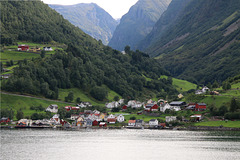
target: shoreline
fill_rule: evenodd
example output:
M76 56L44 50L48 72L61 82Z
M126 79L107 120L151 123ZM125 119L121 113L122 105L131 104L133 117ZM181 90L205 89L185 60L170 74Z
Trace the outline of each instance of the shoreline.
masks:
M60 130L70 130L75 131L85 129L122 129L133 129L137 130L141 129L158 130L166 130L183 131L240 131L240 128L234 128L215 126L198 126L180 127L160 128L140 127L117 127L112 126L108 127L68 127L70 128L60 127L62 126L54 128L50 126L29 126L25 127L7 126L0 126L0 129L11 129L9 130L16 129L37 129L35 130L42 129Z

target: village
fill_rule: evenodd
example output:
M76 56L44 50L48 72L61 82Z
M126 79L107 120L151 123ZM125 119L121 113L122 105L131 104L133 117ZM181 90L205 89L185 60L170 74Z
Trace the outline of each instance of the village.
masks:
M60 109L57 105L53 104L48 106L44 111L54 114L51 119L34 120L28 119L21 119L15 122L11 121L9 118L3 117L0 122L1 124L4 123L9 124L7 123L15 124L14 128L58 128L69 129L92 128L113 128L146 129L167 129L173 127L173 123L180 122L180 121L185 123L201 121L204 118L201 112L206 110L207 107L205 103L188 103L181 101L173 101L169 103L166 100L160 99L158 101L148 100L146 103L134 100L130 100L124 105L124 99L120 99L119 101L115 101L105 104L106 112L101 112L96 109L92 110L87 108L92 108L92 104L89 102L82 102L74 106L65 106L63 111L66 113L71 113L70 118L61 118L60 114ZM195 114L193 114L189 117L184 117L178 118L175 114L175 116L170 113L175 113L180 111L190 111ZM140 115L148 116L149 120L143 119L138 119L133 115ZM168 116L163 117L164 113L169 113Z

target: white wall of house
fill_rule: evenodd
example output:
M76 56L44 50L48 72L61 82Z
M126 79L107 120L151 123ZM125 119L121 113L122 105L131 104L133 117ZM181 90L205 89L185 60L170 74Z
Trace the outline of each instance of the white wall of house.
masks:
M123 115L119 115L117 118L117 121L121 123L124 122L125 119Z

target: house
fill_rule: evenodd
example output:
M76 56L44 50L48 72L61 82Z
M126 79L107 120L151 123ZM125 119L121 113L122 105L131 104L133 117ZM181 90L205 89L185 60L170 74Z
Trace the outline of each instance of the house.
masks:
M138 101L132 100L128 102L127 106L133 108L140 108L145 104Z
M71 109L71 106L65 106L65 110L68 111L72 110Z
M111 103L107 103L105 104L106 108L107 108L111 109L116 107L116 103L118 102L109 102Z
M195 111L205 111L206 109L206 104L204 103L197 103L195 107Z
M135 126L136 122L136 120L129 120L128 122L128 126L133 127Z
M172 107L167 103L162 103L164 104L160 104L160 110L161 112L165 112L167 110L165 109L170 109L170 111Z
M123 111L126 111L127 110L127 106L125 104L122 108Z
M21 44L23 45L18 45L18 51L29 51L29 45Z
M107 123L105 122L100 122L99 125L99 127L107 127Z
M191 121L201 121L203 118L204 117L200 114L196 114L191 116L190 117Z
M147 104L145 107L145 111L158 111L159 106L156 104L150 103L152 104Z
M40 48L32 48L28 51L33 52L37 52L41 50Z
M53 51L52 47L43 47L43 50L46 51Z
M144 125L144 121L140 119L139 119L135 121L135 126L138 127L142 127Z
M55 122L56 124L60 124L60 115L58 114L57 114L53 115L53 116L50 120Z
M72 114L70 118L72 120L76 120L79 116L80 115Z
M58 111L58 106L55 104L51 104L51 106L50 104L46 110L47 111L54 113L57 113Z
M167 123L168 121L168 123L172 121L176 121L177 120L176 116L167 116L165 117L166 121Z
M0 123L9 123L10 121L10 119L5 117L3 117L0 119Z
M102 113L100 113L99 118L99 119L104 120L106 116L106 114Z
M125 120L124 116L122 114L118 116L117 117L117 121L120 123L124 122Z
M77 104L77 106L82 108L91 107L93 105L89 102L82 102L79 104Z
M159 126L163 128L167 127L166 126L166 123L160 123Z
M180 93L178 96L179 99L183 98L184 96Z
M26 126L31 126L32 124L32 120L30 119L20 119L17 124L18 125L24 124Z
M107 117L107 122L110 124L115 124L116 122L116 117L112 114Z
M174 101L169 104L171 106L171 110L180 111L181 109L181 107L185 107L186 106L186 102L178 101Z
M85 126L87 127L91 127L92 126L92 122L94 122L90 119L86 119L86 121L84 122L86 122Z
M77 118L76 121L76 126L78 126L79 127L84 125L84 121L83 116L82 118L81 116Z
M209 91L211 90L207 87L205 86L200 90L195 91L195 94L203 94L207 92L208 91Z
M67 111L74 110L79 110L81 108L77 107L66 106L65 108Z
M151 119L149 122L149 126L152 127L158 126L158 120L156 119Z
M87 118L92 120L93 121L98 119L99 117L94 114L89 114L87 117Z
M187 108L186 106L186 110L190 110L194 111L196 106L196 104L189 104Z
M95 120L92 122L92 126L98 126L99 124L97 120Z

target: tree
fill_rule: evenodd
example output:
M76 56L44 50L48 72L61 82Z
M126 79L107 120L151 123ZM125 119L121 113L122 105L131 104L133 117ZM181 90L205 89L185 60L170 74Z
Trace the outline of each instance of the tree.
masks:
M44 50L42 50L40 55L42 59L43 58L44 58L46 54L46 51Z
M218 82L215 80L212 86L212 88L218 88L219 86Z
M115 96L114 99L114 101L119 101L119 96Z
M76 102L77 103L81 103L81 101L80 97L77 97Z
M106 89L103 87L95 87L91 90L90 94L96 99L100 101L102 101L106 98L108 93Z
M19 111L18 109L16 116L17 120L23 119L24 118L24 114L21 109Z
M132 116L134 117L130 117L130 120L136 120L136 117Z
M74 93L71 91L69 92L67 97L65 97L65 101L68 102L70 102L74 100Z
M231 112L235 112L237 109L238 108L237 103L235 98L232 98L230 106L230 110Z
M125 53L128 53L129 55L130 51L130 46L127 45L127 47L126 45L124 49Z
M222 105L219 109L218 113L220 116L224 116L225 114L226 112L227 114L228 110L226 106Z
M66 115L67 112L66 111L64 107L60 107L58 110L58 113L60 117L60 119L64 119Z

